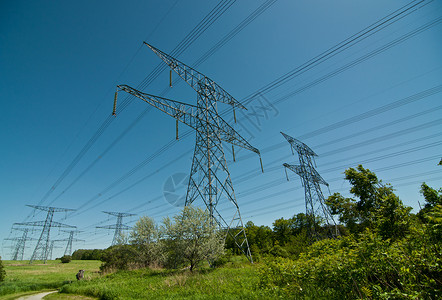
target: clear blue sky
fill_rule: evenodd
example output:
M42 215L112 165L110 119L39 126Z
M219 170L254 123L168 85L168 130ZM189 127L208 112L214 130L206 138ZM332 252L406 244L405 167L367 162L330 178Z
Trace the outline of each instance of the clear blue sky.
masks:
M83 232L77 237L87 241L74 244L74 248L104 248L110 245L114 232L94 228L116 222L100 211L130 212L154 217L158 221L179 211L164 198L168 179L189 173L195 135L180 139L160 155L153 155L175 138L175 121L153 108L133 126L131 125L148 104L135 100L117 116L61 182L56 182L111 113L116 84L139 85L162 60L141 43L145 40L165 52L171 52L220 1L107 1L0 1L0 82L2 115L0 119L0 181L1 199L0 221L1 257L9 258L11 243L3 238L19 236L19 232L9 232L14 222L45 220L45 213L33 214L26 204L38 204L77 209L79 213L68 217L58 212L53 220L77 226ZM419 193L420 182L426 181L430 186L441 187L442 167L437 165L442 155L441 85L442 81L442 23L428 24L442 16L441 1L423 1L424 6L333 57L248 103L249 115L239 114L240 123L234 126L261 151L266 172L261 175L258 158L244 150L237 153L237 163L228 163L244 222L251 220L258 225L270 225L276 218L287 218L304 210L303 193L299 178L292 173L288 183L281 163L298 163L279 131L300 139L317 153L317 170L330 185L330 190L348 195L348 186L343 177L344 170L360 163L394 186L403 202L417 210L422 199ZM196 68L214 80L240 101L333 46L404 6L411 1L278 0ZM266 1L246 0L234 2L177 57L192 67L198 59ZM168 89L168 71L164 71L144 91L155 95L167 90L167 97L189 103L196 104L196 95L190 87L182 83ZM152 155L156 157L122 181L117 180ZM51 237L59 239L67 237L54 228ZM260 108L259 102L271 108L266 116ZM176 195L185 194L185 186L178 184ZM30 243L24 256L29 258L35 244ZM59 256L65 249L54 249L54 256ZM137 217L124 219L131 225ZM180 134L189 130L180 124ZM428 29L415 32L427 23ZM43 197L56 184L48 198ZM395 41L399 43L381 50ZM33 236L39 236L38 227Z

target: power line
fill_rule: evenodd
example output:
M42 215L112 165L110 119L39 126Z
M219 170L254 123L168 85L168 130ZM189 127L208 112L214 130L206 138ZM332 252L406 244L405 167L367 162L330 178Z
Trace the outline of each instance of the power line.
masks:
M337 44L287 73L276 79L243 99L244 103L247 103L253 99L257 95L261 93L265 94L298 76L349 48L355 45L376 33L385 28L432 2L433 0L425 2L425 0L421 0L419 1L413 1L391 13L341 42Z
M200 35L206 31L209 26L213 24L236 0L225 0L219 2L217 6L207 15L204 18L178 45L175 49L181 53L189 47ZM103 122L97 130L68 166L56 181L37 204L40 205L48 199L48 198L58 186L72 170L108 127L113 120L112 116L110 114ZM119 114L129 105L130 101L128 96L119 107ZM138 86L146 86L150 83L146 77ZM27 219L34 213L32 213L25 219ZM152 75L148 78L153 78L154 79Z

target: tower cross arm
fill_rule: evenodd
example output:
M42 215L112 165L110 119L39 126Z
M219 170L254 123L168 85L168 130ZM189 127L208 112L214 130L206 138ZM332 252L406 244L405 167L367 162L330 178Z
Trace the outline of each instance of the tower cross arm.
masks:
M207 121L199 116L196 106L173 100L145 93L126 85L118 85L118 88L123 91L127 92L164 112L181 122L198 131L202 130L198 124L200 122L207 123ZM219 137L221 140L254 152L260 154L259 150L251 145L223 119L218 115L213 112L209 111L210 117L210 125L214 131L219 133Z
M75 211L75 209L60 208L54 207L41 206L33 205L27 205L25 206L31 207L35 209L46 211L60 212Z
M283 166L289 169L297 174L302 177L306 177L309 181L316 182L320 184L325 184L323 185L329 186L329 185L320 175L314 168L308 168L308 170L307 170L301 166L297 165L292 165L285 163L284 162Z
M116 229L118 228L124 230L128 230L132 229L132 227L122 224L120 225L110 225L100 226L96 226L96 228L112 229Z
M110 215L117 216L117 217L120 216L125 217L130 216L134 216L137 214L130 213L118 212L114 212L104 211L102 212ZM171 99L170 101L172 101Z
M297 165L291 165L287 163L284 163L283 166L288 169L301 176L302 176L304 172L303 171L301 166Z
M16 237L12 238L5 238L4 240L18 241L29 240L36 240L35 238L25 237L27 238L19 237Z
M82 239L78 239L74 238L70 240L69 238L65 238L67 239L63 239L51 240L55 242L71 241L77 242L79 241L83 242L86 241Z
M238 146L247 150L249 150L256 153L260 156L260 151L256 148L254 147L244 138L232 127L224 120L218 115L218 125L220 129L219 131L220 133L220 138L221 140L236 146Z
M166 63L172 69L185 81L196 91L198 92L201 87L200 85L203 84L211 90L211 94L219 101L230 105L237 108L246 109L242 104L221 87L215 82L211 79L189 66L149 44L145 42L143 43L146 45Z
M311 156L317 156L317 155L312 149L302 142L282 132L280 132L284 137L297 152L304 153Z
M29 226L45 226L46 222L44 221L35 221L33 222L28 222L18 223L14 223L14 225ZM51 227L59 227L72 228L76 228L76 226L65 224L58 222L52 221L51 223Z
M129 86L125 85L118 85L117 87L121 90L126 92L142 100L167 114L171 116L194 129L197 129L196 122L198 120L197 113L197 107L193 105L188 104L176 101L153 95L141 92Z

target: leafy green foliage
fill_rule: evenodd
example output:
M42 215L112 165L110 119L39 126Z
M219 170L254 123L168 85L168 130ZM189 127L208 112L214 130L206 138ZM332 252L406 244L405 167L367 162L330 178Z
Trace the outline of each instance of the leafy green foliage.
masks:
M102 259L103 263L100 269L103 272L111 272L115 270L126 270L137 267L137 263L138 251L134 245L117 245L110 247L103 252Z
M172 257L182 259L190 264L190 270L193 271L203 260L214 261L223 254L224 248L224 237L217 229L217 225L207 212L201 209L190 206L186 206L181 213L175 216L173 221L168 217L163 220L162 234L168 237L169 241L165 242L165 248Z
M410 214L411 208L404 206L401 200L395 195L392 187L388 184L383 184L373 172L359 165L356 169L350 168L345 171L345 177L351 185L350 192L359 199L346 198L338 193L334 194L327 199L326 203L329 207L332 214L339 216L339 221L345 224L349 231L354 234L363 232L365 228L369 228L377 232L385 238L397 239L405 236L410 224Z
M133 230L130 234L130 243L135 246L138 253L136 261L142 266L148 266L154 264L160 264L164 259L161 252L161 243L159 243L159 234L158 227L155 223L153 219L146 216L142 216L136 223Z
M4 269L3 263L1 259L1 256L0 258L0 282L4 281L5 277L6 277L6 273Z
M79 249L75 251L74 251L72 255L72 259L75 260L101 260L104 250L100 249Z
M426 202L422 211L424 213L429 210L435 206L440 205L442 205L442 187L438 190L434 189L435 188L429 187L425 182L423 183L422 183L420 192L424 197Z
M341 299L360 298L394 298L435 299L442 296L441 281L442 272L440 267L441 259L422 236L422 232L414 234L408 238L393 243L384 239L378 234L368 229L357 238L350 236L335 240L327 239L315 243L295 261L285 258L277 258L267 261L259 270L260 277L259 286L265 290L277 293L280 296L302 298L313 294L315 298ZM438 248L440 250L440 242Z
M102 271L107 272L114 270L127 270L152 266L156 267L161 266L168 268L177 268L186 264L190 264L189 268L192 272L202 261L207 260L213 263L223 254L224 246L224 237L217 229L216 225L208 213L199 208L195 208L188 206L183 209L181 213L175 216L173 221L169 218L165 218L160 231L152 218L146 217L141 217L135 225L127 240L131 244L120 244L106 249L100 258L104 263L101 268Z
M287 298L315 298L338 299L366 298L381 299L437 299L442 297L442 205L438 204L440 200L440 192L422 184L422 192L428 204L419 212L420 218L415 218L394 193L391 186L382 184L373 172L358 165L357 169L350 168L344 173L352 186L350 192L358 198L346 198L336 193L328 198L327 202L332 214L338 215L341 222L345 224L350 234L339 239L328 239L317 242L308 247L295 260L281 257L268 258L259 269L259 287L271 294Z
M70 263L72 259L72 257L68 255L65 255L60 258L62 264L63 263Z

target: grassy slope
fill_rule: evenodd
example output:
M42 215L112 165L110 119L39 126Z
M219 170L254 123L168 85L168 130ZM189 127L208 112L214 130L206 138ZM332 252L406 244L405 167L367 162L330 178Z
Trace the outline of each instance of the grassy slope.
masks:
M263 299L265 296L254 290L258 279L256 272L256 265L251 265L247 263L237 263L228 265L224 267L213 269L205 269L192 273L187 270L182 271L150 270L146 269L130 271L122 271L88 281L77 282L63 286L61 292L67 293L80 294L96 297L103 299L205 299L209 298L214 299Z
M0 297L6 295L32 291L38 291L42 290L55 289L70 281L76 281L75 276L79 269L83 269L86 270L85 275L88 278L92 278L98 276L98 272L101 261L73 261L64 265L59 261L48 261L47 264L42 264L38 262L31 264L26 261L19 262L15 261L3 261L6 273L6 278L4 282L0 283Z

